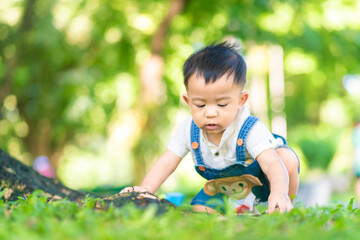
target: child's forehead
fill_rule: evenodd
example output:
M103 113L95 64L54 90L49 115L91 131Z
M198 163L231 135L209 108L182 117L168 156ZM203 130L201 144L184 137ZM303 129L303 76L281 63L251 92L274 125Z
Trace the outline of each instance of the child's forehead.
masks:
M208 77L203 74L203 73L196 72L190 76L186 87L188 88L190 84L189 84L190 82L195 83L193 82L199 83L203 83L206 85L221 81L225 79L226 82L231 83L235 85L239 85L240 86L235 80L235 75L230 73L226 73L220 76L216 79L214 79L210 76Z
M204 78L199 77L201 78L190 78L186 87L186 92L192 96L192 97L197 96L201 98L205 98L203 97L210 98L215 98L219 100L219 99L229 95L234 96L233 94L237 94L236 95L240 93L244 90L242 86L231 79L223 78L224 79L219 79L214 82L210 82L206 83L204 79Z

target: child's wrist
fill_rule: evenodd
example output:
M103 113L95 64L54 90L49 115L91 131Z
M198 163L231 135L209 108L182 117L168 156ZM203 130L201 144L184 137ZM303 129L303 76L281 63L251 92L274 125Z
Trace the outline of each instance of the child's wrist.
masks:
M274 189L270 189L270 193L275 194L282 195L283 194L287 195L287 191L285 189L277 188L272 188Z

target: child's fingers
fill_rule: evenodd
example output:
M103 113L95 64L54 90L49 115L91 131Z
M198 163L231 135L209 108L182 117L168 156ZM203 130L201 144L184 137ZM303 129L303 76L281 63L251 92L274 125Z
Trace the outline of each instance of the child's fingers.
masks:
M290 211L294 208L291 202L289 201L287 201L287 211Z
M284 203L279 206L279 209L280 213L284 213L292 210L293 208L293 207L290 201L285 201Z
M134 191L134 187L127 187L123 189L119 192L122 193L130 192Z
M277 204L277 203L272 201L268 203L268 210L265 212L269 214L273 213Z
M266 213L270 214L276 211L279 211L280 213L284 213L292 210L293 208L293 207L290 201L285 201L281 203L277 202L270 202L268 206L268 211L267 209Z
M149 190L147 188L138 186L130 186L132 187L127 187L120 191L120 193L135 192L149 192Z
M287 201L285 200L284 202L283 200L281 204L278 204L279 208L279 212L281 213L285 213L287 210Z
M279 209L280 214L281 213L285 213L287 211L287 207L286 202L284 205L283 203Z

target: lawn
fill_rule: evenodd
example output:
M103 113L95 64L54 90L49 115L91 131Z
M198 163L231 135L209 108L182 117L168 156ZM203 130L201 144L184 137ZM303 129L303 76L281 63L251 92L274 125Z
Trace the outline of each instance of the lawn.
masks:
M5 203L0 199L0 239L144 239L260 239L359 239L360 233L360 209L352 207L354 200L350 200L348 206L334 205L325 207L307 208L299 204L290 212L282 215L278 213L270 215L252 216L248 215L242 216L235 216L230 211L224 215L216 214L212 215L206 214L192 213L189 206L183 206L169 211L161 215L156 215L156 207L152 206L143 211L131 205L120 208L111 207L105 211L94 210L95 199L87 198L80 207L78 203L65 200L54 201L47 204L46 197L40 192L35 192L26 199L20 199L14 202Z

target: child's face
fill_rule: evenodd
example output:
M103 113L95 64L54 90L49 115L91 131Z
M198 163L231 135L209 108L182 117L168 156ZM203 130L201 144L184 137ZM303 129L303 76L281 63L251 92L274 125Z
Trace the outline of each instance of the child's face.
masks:
M187 93L183 97L189 107L195 123L198 127L205 131L208 137L214 137L220 139L224 131L234 120L238 112L248 99L248 93L241 90L243 90L241 86L233 83L233 76L224 75L213 83L212 82L205 84L205 79L194 73L188 80Z

